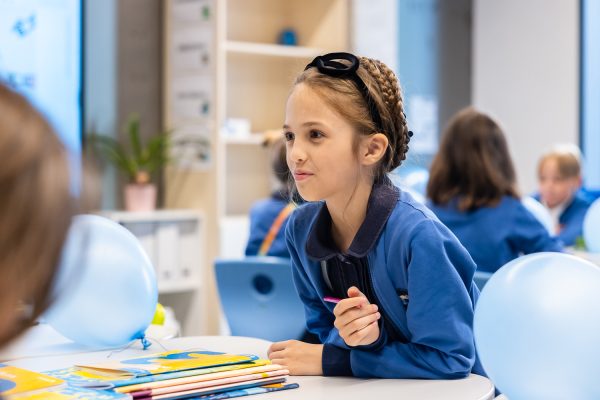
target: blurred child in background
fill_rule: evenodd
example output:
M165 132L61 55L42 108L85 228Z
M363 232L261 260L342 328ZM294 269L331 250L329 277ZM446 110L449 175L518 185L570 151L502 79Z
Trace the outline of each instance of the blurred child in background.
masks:
M265 145L270 147L272 171L277 180L279 187L273 191L270 198L261 200L255 203L250 210L250 231L249 238L245 252L246 256L274 256L286 258L290 258L285 239L285 228L289 214L294 210L295 206L290 200L290 196L288 188L289 171L286 160L286 151L285 142L278 130L275 136L266 136Z
M2 347L31 325L49 305L52 285L61 253L62 246L75 211L75 202L71 195L67 152L49 124L29 103L25 98L0 83L0 159L3 163L0 172L0 276L0 343Z
M585 215L591 203L585 196L578 192L582 185L581 162L580 150L574 145L563 144L556 146L541 156L538 165L538 173L539 193L536 197L549 211L554 223L554 232L561 241L567 246L571 246L575 244L576 239L582 235L582 226Z
M496 122L487 115L472 108L467 108L457 113L450 121L444 132L439 151L432 163L427 188L428 205L445 225L449 227L471 254L480 271L494 272L506 263L522 254L546 251L561 251L562 247L556 238L552 238L539 221L522 205L517 189L515 172L504 134Z

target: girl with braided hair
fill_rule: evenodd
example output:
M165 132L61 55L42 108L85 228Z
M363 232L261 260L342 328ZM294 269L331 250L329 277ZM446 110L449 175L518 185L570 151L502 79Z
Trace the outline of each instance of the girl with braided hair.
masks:
M286 240L291 257L295 284L305 308L308 330L319 336L321 344L310 344L292 340L275 343L269 348L269 358L298 375L349 375L361 377L450 379L466 377L470 372L483 373L476 357L472 328L474 306L478 293L473 277L476 266L468 253L455 237L429 210L392 184L386 175L405 159L411 133L408 129L400 87L394 73L382 62L345 53L333 53L315 58L296 80L287 102L284 129L287 151L287 162L295 183L295 188L306 202L292 213L286 228Z

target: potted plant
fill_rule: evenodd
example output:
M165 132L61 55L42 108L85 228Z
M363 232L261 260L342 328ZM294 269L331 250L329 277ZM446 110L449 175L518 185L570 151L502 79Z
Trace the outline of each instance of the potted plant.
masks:
M128 138L128 145L123 145L113 138L108 136L95 134L91 134L91 143L94 149L102 158L110 163L127 176L128 182L124 189L125 210L130 211L150 211L156 209L157 186L152 182L153 174L169 162L168 154L170 142L169 132L160 132L143 143L139 133L140 127L139 115L133 114L129 118L125 128Z

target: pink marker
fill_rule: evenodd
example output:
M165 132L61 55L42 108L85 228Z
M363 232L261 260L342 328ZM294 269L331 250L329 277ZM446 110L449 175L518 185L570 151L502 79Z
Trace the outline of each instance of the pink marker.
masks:
M327 296L323 298L324 301L337 304L338 303L342 300L339 298L328 296Z

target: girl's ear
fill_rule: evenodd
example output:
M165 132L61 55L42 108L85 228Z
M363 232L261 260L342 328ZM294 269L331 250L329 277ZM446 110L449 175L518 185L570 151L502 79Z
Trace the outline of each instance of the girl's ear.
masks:
M384 134L380 133L375 133L364 138L361 148L361 161L363 165L368 166L373 165L380 161L384 156L389 143L388 138Z

